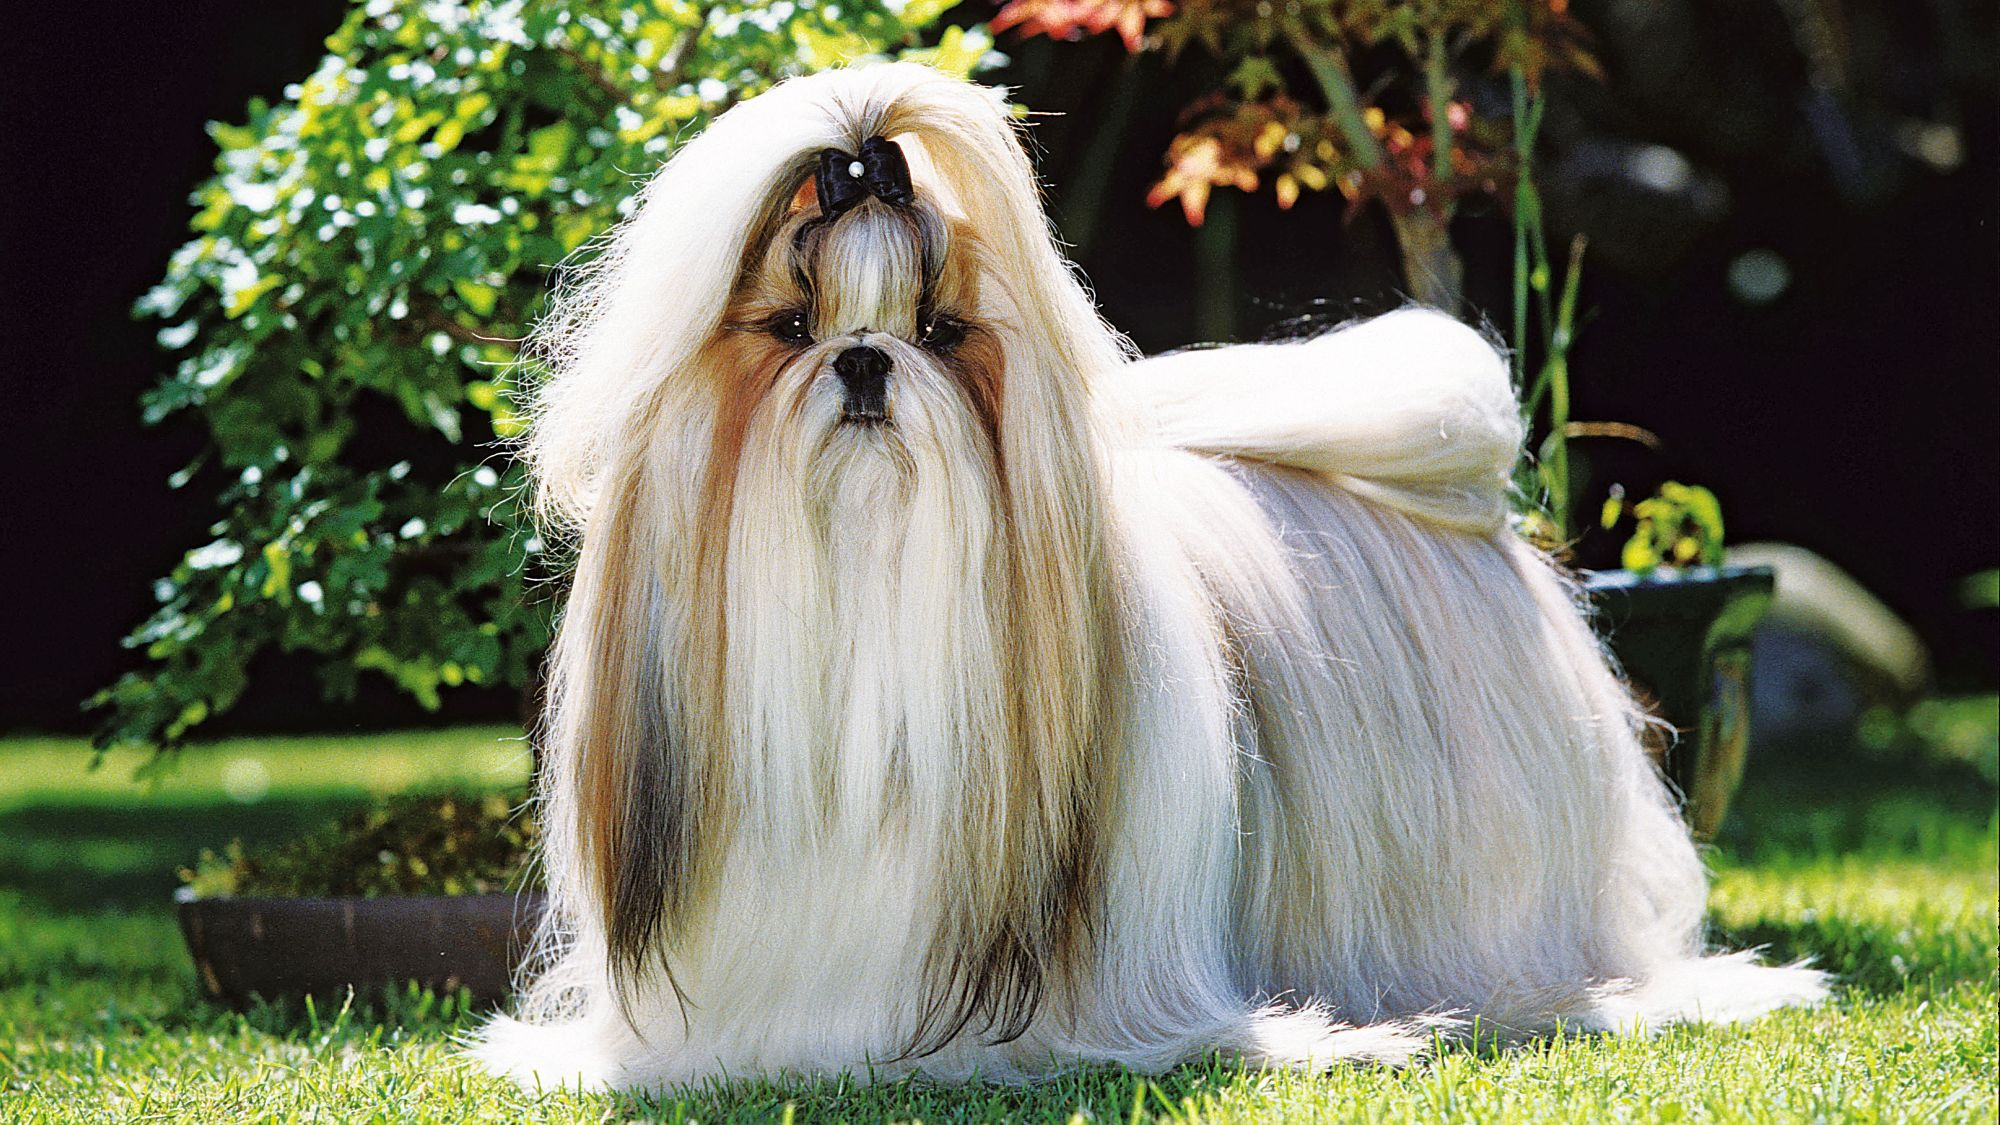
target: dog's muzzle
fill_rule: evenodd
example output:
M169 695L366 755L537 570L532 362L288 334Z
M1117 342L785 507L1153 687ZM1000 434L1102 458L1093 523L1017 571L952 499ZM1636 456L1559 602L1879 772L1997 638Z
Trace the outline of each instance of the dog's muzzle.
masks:
M887 378L892 363L885 353L871 346L857 345L840 352L833 362L834 371L843 387L843 421L879 424L887 420Z

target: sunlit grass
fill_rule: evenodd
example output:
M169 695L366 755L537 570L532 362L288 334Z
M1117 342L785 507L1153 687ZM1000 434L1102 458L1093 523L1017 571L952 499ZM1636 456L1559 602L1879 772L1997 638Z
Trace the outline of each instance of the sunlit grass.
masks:
M295 1004L236 1014L201 1003L168 903L174 866L236 834L256 839L288 835L375 792L408 787L518 786L526 763L512 732L494 729L409 735L229 742L191 752L179 774L150 790L129 781L136 757L85 774L83 746L59 740L0 741L0 1121L165 1120L596 1121L600 1120L1050 1122L1489 1121L1994 1121L1997 902L2000 843L1992 786L1968 770L1778 762L1748 784L1732 828L1715 851L1714 921L1726 940L1768 945L1774 957L1814 955L1844 978L1836 1002L1816 1011L1783 1013L1743 1028L1680 1028L1650 1039L1599 1037L1547 1041L1511 1051L1446 1046L1434 1059L1400 1071L1357 1066L1318 1076L1247 1072L1219 1060L1188 1065L1157 1079L1113 1071L1079 1072L1027 1090L831 1082L713 1086L660 1098L528 1094L474 1073L452 1047L474 1018L450 998L398 993L328 1010ZM224 784L231 763L257 760L268 784L253 802L231 797Z
M0 810L53 798L70 804L103 801L120 807L206 805L225 797L250 805L267 796L309 792L317 796L359 796L462 785L498 788L522 783L531 762L519 728L497 726L339 736L287 736L226 740L187 749L161 777L135 782L134 775L151 757L137 748L111 752L97 762L88 747L71 738L19 738L0 741ZM263 793L252 779L262 775Z

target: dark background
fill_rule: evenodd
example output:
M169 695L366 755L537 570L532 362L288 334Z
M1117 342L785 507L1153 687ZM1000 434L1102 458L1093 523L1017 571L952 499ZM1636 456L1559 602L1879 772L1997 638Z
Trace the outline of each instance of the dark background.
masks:
M1991 5L1952 0L1779 3L1773 0L1578 1L1610 80L1558 82L1546 132L1545 183L1559 244L1574 229L1593 237L1582 302L1593 314L1573 360L1577 418L1638 422L1663 437L1668 451L1629 472L1705 482L1722 496L1733 539L1798 542L1840 563L1915 624L1935 649L1947 689L1991 688L1995 677L1992 615L1960 607L1955 587L1970 572L1999 565L2000 234L1996 234L1996 16ZM143 429L135 401L161 370L147 326L127 314L185 235L188 191L212 166L206 119L239 120L249 97L274 98L314 66L345 5L321 0L145 5L94 0L17 27L0 48L0 306L6 423L0 449L7 633L0 679L0 729L87 729L77 702L132 662L116 640L150 609L149 582L205 536L211 498L164 483L200 446L188 420ZM1220 192L1208 232L1191 232L1173 206L1149 212L1142 201L1182 107L1218 79L1202 59L1129 61L1113 38L1079 44L1007 41L1013 64L995 78L1048 116L1035 129L1056 215L1111 320L1152 352L1228 327L1241 339L1302 311L1334 316L1385 310L1399 300L1387 226L1373 213L1348 219L1338 198L1309 194L1286 214L1269 197ZM415 708L381 690L338 712L313 707L309 670L272 659L230 726L350 726L413 721ZM1458 224L1475 306L1506 320L1506 217L1476 207ZM1790 280L1776 300L1753 302L1731 291L1729 268L1752 250L1777 256ZM1786 9L1836 13L1831 44L1785 17ZM513 700L464 698L445 717L512 714ZM983 19L992 8L970 3L957 18ZM1235 271L1199 270L1222 253Z

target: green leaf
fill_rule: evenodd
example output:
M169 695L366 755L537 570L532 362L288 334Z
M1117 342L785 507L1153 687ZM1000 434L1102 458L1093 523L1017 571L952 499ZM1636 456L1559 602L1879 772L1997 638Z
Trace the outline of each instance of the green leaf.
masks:
M1624 568L1644 574L1656 569L1663 563L1663 558L1649 536L1636 534L1625 544L1621 554L1621 564Z
M1228 83L1236 89L1240 98L1245 101L1256 101L1268 90L1282 90L1284 86L1283 78L1269 58L1261 55L1253 55L1243 59L1228 77Z
M2000 607L2000 567L1974 573L1961 581L1958 587L1958 595L1961 606L1971 609L1988 609Z
M499 294L497 287L465 278L453 278L452 283L453 289L471 311L482 317L491 315L494 310Z
M260 592L263 597L289 601L291 593L291 560L289 548L278 542L266 543L261 552L266 565L267 573Z
M249 284L225 291L224 310L225 315L232 318L240 317L252 307L258 299L281 284L283 279L275 274L263 274Z
M441 123L432 138L432 144L436 146L439 155L447 154L455 150L462 141L465 133L466 123L463 119L454 118Z
M478 409L491 412L501 403L500 394L495 384L487 381L475 381L467 385L466 396L468 403Z

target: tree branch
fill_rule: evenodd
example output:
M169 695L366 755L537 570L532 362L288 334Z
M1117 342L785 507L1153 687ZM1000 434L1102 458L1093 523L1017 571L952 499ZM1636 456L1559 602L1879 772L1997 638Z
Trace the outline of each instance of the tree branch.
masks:
M685 64L707 23L712 6L702 8L697 21L681 29L663 54L660 67L648 75L649 84L660 93L671 93L682 81ZM628 105L632 103L632 93L574 45L561 41L554 46L556 53L570 62L584 78L619 104Z
M1302 39L1297 44L1299 52L1308 65L1320 87L1357 163L1370 170L1380 166L1384 159L1379 143L1369 128L1346 58L1338 47L1326 47Z
M679 31L673 43L662 56L661 67L652 73L651 80L654 87L664 93L669 93L681 82L685 64L707 22L711 7L704 7L697 22Z
M557 53L569 61L583 77L619 104L629 104L631 100L629 93L617 83L598 65L569 43L559 43L554 48Z
M464 325L437 309L425 307L415 310L410 322L422 332L441 332L458 341L482 346L497 344L518 350L520 340L513 338L482 335L473 329Z
M1442 29L1435 29L1430 36L1423 66L1427 96L1431 112L1431 128L1433 144L1433 175L1441 190L1449 183L1453 173L1452 156L1453 141L1450 117L1451 82L1446 51L1446 38Z

